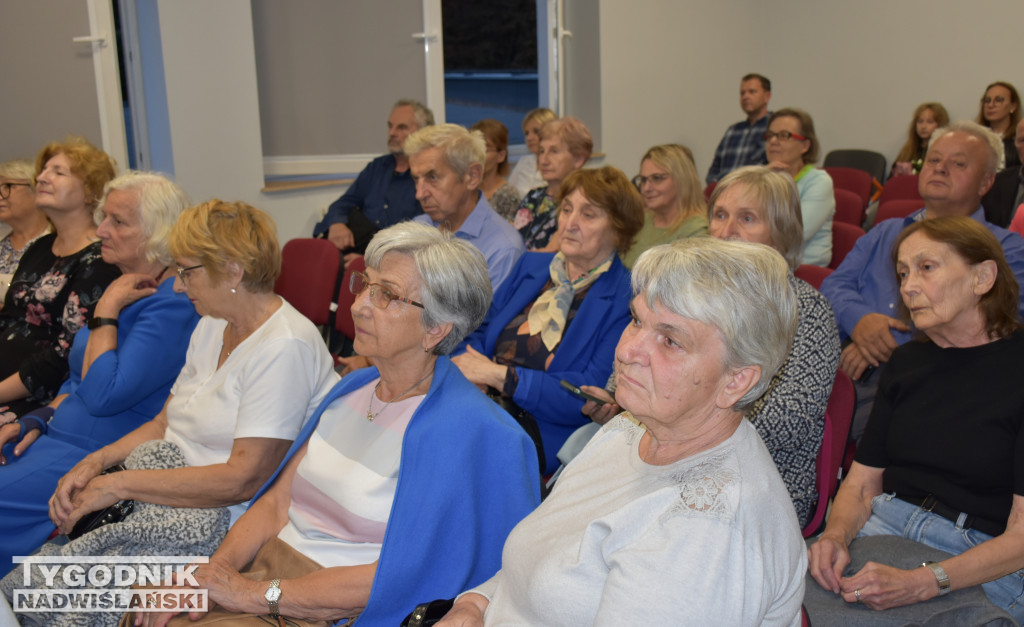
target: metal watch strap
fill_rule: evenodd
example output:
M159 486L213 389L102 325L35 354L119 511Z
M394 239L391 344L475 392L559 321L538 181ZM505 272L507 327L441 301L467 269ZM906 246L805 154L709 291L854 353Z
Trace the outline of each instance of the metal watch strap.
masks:
M279 616L279 601L281 594L280 585L281 579L278 578L271 580L270 585L267 590L265 597L267 601L270 615L275 617ZM277 593L271 601L271 590L273 590L276 589Z
M922 566L929 568L935 576L939 587L939 597L951 593L951 586L949 577L945 570L936 562L930 561L922 563Z

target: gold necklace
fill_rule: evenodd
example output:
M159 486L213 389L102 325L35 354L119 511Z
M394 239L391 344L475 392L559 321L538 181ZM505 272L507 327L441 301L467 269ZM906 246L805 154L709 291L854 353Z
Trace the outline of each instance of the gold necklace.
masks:
M393 397L390 401L385 402L384 406L380 410L375 413L372 410L373 401L379 390L383 379L379 379L371 395L366 415L366 419L372 422L377 416L378 418L388 406L413 390L429 377L434 372L431 368L423 377L402 393Z

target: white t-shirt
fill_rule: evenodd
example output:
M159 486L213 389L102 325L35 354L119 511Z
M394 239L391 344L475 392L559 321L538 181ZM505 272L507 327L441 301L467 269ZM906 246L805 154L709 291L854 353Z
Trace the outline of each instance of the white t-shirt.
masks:
M620 416L610 421L566 468L551 495L513 530L504 545L501 571L474 591L491 599L485 614L485 625L799 625L807 559L806 550L790 499L771 457L751 424L744 419L731 438L709 450L667 466L652 466L641 460L638 448L644 429Z
M313 412L338 378L324 340L311 322L286 302L235 349L218 370L217 366L227 321L203 316L192 335L184 366L171 390L173 397L168 405L165 439L178 445L190 466L202 466L227 462L235 439L252 437L294 440L304 422ZM246 510L247 502L230 507L233 522Z

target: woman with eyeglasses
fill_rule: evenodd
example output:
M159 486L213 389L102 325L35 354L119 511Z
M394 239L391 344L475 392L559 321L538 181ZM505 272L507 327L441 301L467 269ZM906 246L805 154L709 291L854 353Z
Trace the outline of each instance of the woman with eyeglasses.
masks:
M323 339L310 321L271 291L281 267L281 254L272 220L264 213L244 203L228 203L216 199L183 211L170 233L169 249L178 269L173 289L186 295L202 317L191 336L184 365L160 411L152 419L117 440L86 456L61 479L49 503L49 515L62 533L68 533L83 515L126 499L171 506L206 508L227 506L233 522L245 510L246 503L273 472L304 423L337 378ZM102 471L123 462L138 444L155 439L170 441L181 450L189 466L171 470L129 470L101 475Z
M799 192L803 223L803 239L802 264L828 266L832 256L832 225L835 208L834 188L831 178L826 172L815 167L819 146L811 116L804 110L793 108L785 108L774 113L764 134L768 167L775 171L788 173L795 181Z
M1004 81L996 81L988 86L981 101L978 115L976 121L994 132L1003 140L1005 155L1005 168L1020 168L1021 162L1015 144L1016 128L1021 118L1020 103L1020 98L1016 89L1012 84Z
M561 386L563 380L573 385L604 385L612 371L615 342L629 320L629 272L620 260L620 253L627 253L643 221L642 202L635 187L619 169L610 166L575 171L568 175L559 190L559 253L525 253L496 293L488 317L468 339L465 352L452 359L468 379L485 390L514 417L535 442L545 474L553 472L559 465L556 454L569 435L588 420L580 411L584 401Z
M644 208L644 222L634 244L622 258L626 268L632 268L641 253L654 246L693 236L707 235L708 229L705 201L700 181L689 148L676 144L653 146L642 158L640 173L634 180L643 200Z
M492 297L484 256L469 243L427 225L405 222L377 232L366 250L366 274L354 273L349 288L358 296L352 307L357 352L372 357L375 366L354 371L333 387L295 441L284 462L205 565L200 565L194 578L216 608L200 621L217 622L229 614L269 617L270 624L327 624L356 617L359 625L398 625L420 599L447 598L492 576L499 568L502 545L511 528L539 503L539 479L533 445L515 422L468 382L446 356L483 317ZM166 618L150 614L147 621Z
M49 232L50 225L46 215L35 205L35 172L32 163L27 160L12 160L0 164L0 220L10 227L11 231L0 240L0 308L14 273L22 256L32 242Z
M25 251L13 276L0 315L0 423L8 422L17 416L45 405L54 398L68 374L68 353L75 333L86 324L106 286L118 276L118 269L102 259L93 213L102 195L105 184L115 176L114 164L107 154L80 138L71 138L64 142L48 144L37 156L35 164L35 204L51 221L54 233L40 237ZM11 188L11 194L23 194L25 190L21 185Z
M184 295L175 293L173 263L168 247L168 235L180 213L189 206L184 192L162 175L129 171L108 183L96 213L102 258L119 269L123 275L110 284L99 300L88 326L78 331L69 355L70 376L49 406L22 415L19 419L0 428L0 444L4 445L0 460L0 511L0 565L10 565L10 555L28 554L46 540L53 530L46 505L60 478L85 456L125 435L159 413L185 360L189 339L199 317Z

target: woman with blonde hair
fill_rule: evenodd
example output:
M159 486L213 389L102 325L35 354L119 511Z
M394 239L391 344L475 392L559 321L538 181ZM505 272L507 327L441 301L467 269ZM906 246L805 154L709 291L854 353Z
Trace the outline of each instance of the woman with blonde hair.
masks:
M0 314L0 408L7 407L7 414L0 413L0 421L6 422L18 415L39 408L53 399L68 373L68 353L75 333L85 326L106 286L118 276L118 269L103 261L93 213L103 195L104 185L115 177L114 163L108 155L83 139L73 137L63 142L50 143L37 155L36 164L35 204L49 218L55 232L39 238L24 254L13 277Z
M35 174L33 164L27 160L12 160L0 164L0 220L8 225L11 231L0 240L0 308L14 272L22 256L30 244L50 230L50 225L46 215L39 210L35 203Z
M538 169L537 157L540 150L540 130L546 123L557 119L557 115L550 109L541 107L534 109L527 113L522 122L525 143L529 153L520 158L513 169L508 182L516 187L522 197L531 190L545 185L545 181L541 176Z
M707 234L708 224L705 199L693 160L685 147L677 144L653 146L642 158L640 173L634 180L642 196L645 210L644 223L634 244L622 259L627 268L631 268L641 253L651 247L679 239Z
M921 103L916 109L908 129L908 138L893 163L891 176L918 174L922 168L929 141L933 132L938 128L948 125L949 121L948 113L942 104L935 102Z

